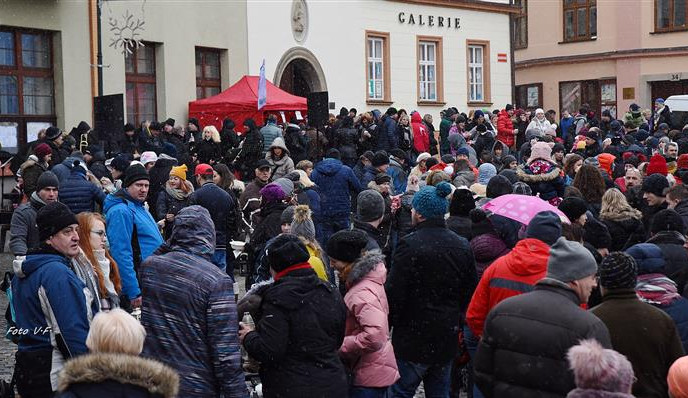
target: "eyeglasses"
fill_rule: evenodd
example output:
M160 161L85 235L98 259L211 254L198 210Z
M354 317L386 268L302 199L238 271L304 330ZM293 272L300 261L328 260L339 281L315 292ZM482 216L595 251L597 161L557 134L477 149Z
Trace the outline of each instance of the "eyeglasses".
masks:
M105 236L106 232L107 231L101 230L92 230L91 233L94 234L95 234L102 238L103 237Z

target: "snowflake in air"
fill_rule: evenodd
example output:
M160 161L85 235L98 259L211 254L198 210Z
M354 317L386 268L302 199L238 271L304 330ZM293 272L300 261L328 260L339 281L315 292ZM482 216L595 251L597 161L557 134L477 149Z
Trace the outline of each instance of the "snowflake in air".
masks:
M121 25L119 20L111 17L109 19L110 31L114 37L112 37L109 46L115 48L115 49L120 48L123 54L127 56L133 53L133 50L144 46L140 38L140 34L144 29L145 21L137 18L135 19L133 15L127 10L123 16L123 21Z

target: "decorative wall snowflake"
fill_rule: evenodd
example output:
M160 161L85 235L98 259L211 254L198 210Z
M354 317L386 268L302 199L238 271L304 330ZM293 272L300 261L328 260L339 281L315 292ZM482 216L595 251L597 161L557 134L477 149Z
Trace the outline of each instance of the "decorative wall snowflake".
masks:
M127 9L120 26L120 21L112 17L109 17L110 32L113 34L109 46L115 48L115 49L120 48L122 52L125 56L132 54L134 49L144 46L140 38L140 34L144 29L145 21L135 17Z

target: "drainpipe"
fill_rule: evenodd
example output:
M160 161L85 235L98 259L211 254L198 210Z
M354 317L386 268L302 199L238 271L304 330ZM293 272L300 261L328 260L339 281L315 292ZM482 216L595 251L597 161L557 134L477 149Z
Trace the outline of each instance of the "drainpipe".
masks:
M101 5L102 0L96 0L97 14L97 63L98 87L98 96L103 96L103 66L102 43L102 26L101 19L102 3Z
M508 103L514 104L515 92L515 75L514 42L514 14L509 12L509 31L510 39L509 37L510 49L510 55L511 87L511 99ZM514 0L509 0L510 7L514 5Z

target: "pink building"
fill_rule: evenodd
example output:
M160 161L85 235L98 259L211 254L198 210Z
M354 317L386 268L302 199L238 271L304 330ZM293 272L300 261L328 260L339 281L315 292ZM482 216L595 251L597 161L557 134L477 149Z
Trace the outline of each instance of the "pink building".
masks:
M550 0L542 1L514 0L523 12L514 18L514 29L516 104L521 107L539 107L556 110L558 118L565 109L574 114L584 102L598 114L608 108L613 116L622 117L632 102L649 109L654 98L688 93L688 0Z

